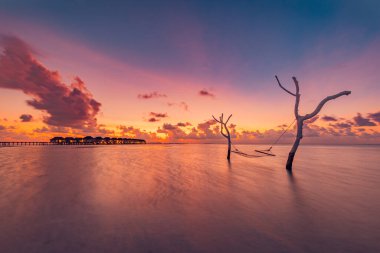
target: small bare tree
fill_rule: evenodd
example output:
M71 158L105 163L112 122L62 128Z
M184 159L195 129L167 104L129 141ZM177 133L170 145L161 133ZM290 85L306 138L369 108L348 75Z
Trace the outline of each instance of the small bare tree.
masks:
M219 118L219 120L217 119L212 115L212 116L216 122L217 121L221 126L220 131L223 136L228 140L228 145L227 160L230 161L231 147L231 140L230 133L228 129L227 124L231 117L232 117L232 113L224 123L223 114L223 112ZM225 134L224 132L224 128L226 132Z
M286 169L291 172L292 168L292 164L294 159L295 154L297 150L301 140L303 137L302 133L304 121L312 118L317 115L325 104L327 102L342 96L351 94L351 91L343 91L334 95L324 98L318 105L312 113L304 115L299 115L299 106L301 93L300 95L299 90L299 85L296 77L292 77L296 88L296 92L294 93L286 89L280 82L277 76L275 76L278 83L281 88L286 92L291 95L295 97L295 102L294 113L296 118L297 124L297 133L295 141L289 154L288 159L286 165Z

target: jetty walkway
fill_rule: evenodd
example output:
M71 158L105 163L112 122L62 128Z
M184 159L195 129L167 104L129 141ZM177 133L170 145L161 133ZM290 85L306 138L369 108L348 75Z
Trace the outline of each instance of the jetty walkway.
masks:
M33 141L29 142L23 141L14 141L6 142L0 141L0 146L37 146L58 145L109 145L118 145L139 144L146 144L146 141L142 139L121 139L123 140L98 141L84 142L86 141L80 142L73 141L65 142L67 141L57 142L43 142Z

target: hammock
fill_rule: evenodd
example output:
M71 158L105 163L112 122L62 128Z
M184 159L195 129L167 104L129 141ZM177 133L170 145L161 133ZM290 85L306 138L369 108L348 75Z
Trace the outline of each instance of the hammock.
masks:
M271 151L274 145L276 145L283 135L288 131L291 126L295 123L296 119L294 119L294 120L283 132L268 149L260 150L256 149L255 152L260 154L250 154L243 152L239 150L233 145L234 150L230 151L234 153L235 153L244 157L253 158L263 157L268 156L277 156Z
M249 158L256 158L268 156L267 154L258 155L256 154L250 154L243 152L236 148L237 147L233 145L233 150L230 151L241 156Z

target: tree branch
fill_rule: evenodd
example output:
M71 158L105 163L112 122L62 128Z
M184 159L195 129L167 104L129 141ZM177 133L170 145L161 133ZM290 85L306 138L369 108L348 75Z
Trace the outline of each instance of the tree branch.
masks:
M295 96L296 98L294 111L296 119L300 118L299 117L299 105L300 99L299 88L299 84L296 78L297 77L292 77L293 80L296 88L296 92Z
M223 124L227 125L228 122L232 116L232 113L228 118L226 122Z
M309 119L317 115L320 111L321 110L325 103L329 101L337 98L341 96L346 95L346 96L352 93L350 92L352 91L343 91L341 92L331 96L326 97L326 98L321 101L313 112L304 116L305 119Z
M223 121L223 117L224 117L223 113L222 113L218 120L213 116L215 115L212 115L213 119L221 125L220 132L224 137L228 139L230 135L229 131L227 127L227 124L230 119L232 116L232 114L229 116L226 122ZM224 130L224 128L227 133L226 135L223 130Z
M282 89L288 93L293 96L295 96L297 95L293 93L288 90L283 86L282 85L279 80L276 74L275 77L279 85Z
M218 120L212 115L213 119L219 123L223 123Z

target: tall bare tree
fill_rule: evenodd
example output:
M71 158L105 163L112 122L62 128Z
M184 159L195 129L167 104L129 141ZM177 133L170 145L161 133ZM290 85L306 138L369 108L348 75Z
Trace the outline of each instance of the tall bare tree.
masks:
M304 121L312 118L318 114L321 110L324 105L329 101L337 98L342 96L351 94L351 91L343 91L332 96L328 96L321 101L314 110L314 111L308 114L304 115L299 115L299 106L301 93L300 95L299 90L299 85L296 77L292 77L295 85L296 91L295 93L291 92L282 85L277 76L275 76L278 83L281 88L286 92L291 95L295 97L295 103L294 112L297 123L297 133L295 141L289 154L288 159L286 165L286 169L291 172L292 168L292 164L294 159L295 154L297 150L301 140L303 137L302 133Z
M228 129L227 124L230 119L232 116L232 114L228 117L226 121L224 121L223 116L223 112L219 118L219 120L217 119L212 115L212 116L216 122L217 121L221 126L220 131L223 136L228 140L228 147L227 156L227 160L230 161L231 147L231 138L230 133ZM227 133L224 133L224 129L225 131Z

